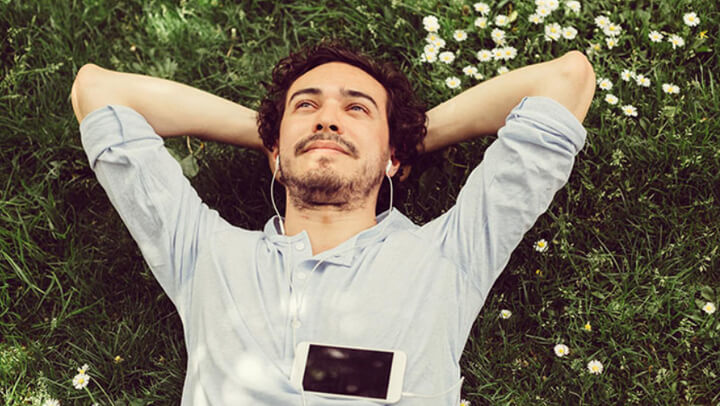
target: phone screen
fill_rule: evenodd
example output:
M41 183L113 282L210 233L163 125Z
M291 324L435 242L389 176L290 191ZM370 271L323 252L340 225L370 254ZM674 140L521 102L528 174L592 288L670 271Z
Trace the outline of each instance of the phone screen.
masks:
M393 357L393 352L354 349L337 347L315 345L311 344L308 351L308 356L302 382L304 390L342 395L370 397L370 398L385 399L387 395Z

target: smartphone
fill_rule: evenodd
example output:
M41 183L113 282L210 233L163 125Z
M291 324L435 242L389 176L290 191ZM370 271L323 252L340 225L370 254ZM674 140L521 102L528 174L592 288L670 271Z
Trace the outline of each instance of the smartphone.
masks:
M319 396L338 399L360 399L386 403L395 403L400 401L407 357L403 351L327 344L311 342L302 342L297 345L291 376L291 384L300 390Z

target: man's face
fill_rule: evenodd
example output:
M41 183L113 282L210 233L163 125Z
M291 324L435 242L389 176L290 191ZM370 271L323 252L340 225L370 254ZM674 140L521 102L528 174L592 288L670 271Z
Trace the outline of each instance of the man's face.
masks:
M386 112L387 94L383 86L363 70L345 63L333 62L316 67L298 78L290 87L287 93L285 108L280 127L279 147L280 161L280 181L285 184L294 202L301 207L329 205L347 209L379 188L390 155L389 142L389 131Z

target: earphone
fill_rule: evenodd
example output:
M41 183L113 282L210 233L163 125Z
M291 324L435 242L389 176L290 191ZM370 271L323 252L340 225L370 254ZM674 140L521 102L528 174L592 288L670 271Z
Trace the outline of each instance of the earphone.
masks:
M388 160L388 163L386 167L385 173L389 176L389 172L392 167L392 160Z

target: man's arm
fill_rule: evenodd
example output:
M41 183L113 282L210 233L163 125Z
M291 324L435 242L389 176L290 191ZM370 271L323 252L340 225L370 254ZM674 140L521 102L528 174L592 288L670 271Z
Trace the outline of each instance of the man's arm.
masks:
M571 51L560 57L550 61L531 65L517 69L477 85L469 89L428 111L428 133L424 143L425 151L429 152L482 135L495 134L505 123L505 119L512 109L526 96L543 96L551 98L563 105L582 123L588 110L595 91L595 75L591 65L585 56L580 51Z
M129 107L141 114L161 137L168 137L182 135L193 135L208 140L226 143L251 148L262 149L262 143L257 128L255 111L204 91L173 81L143 75L117 72L105 69L93 64L86 64L80 69L72 86L71 96L73 108L79 124L90 112L109 104L115 104Z

